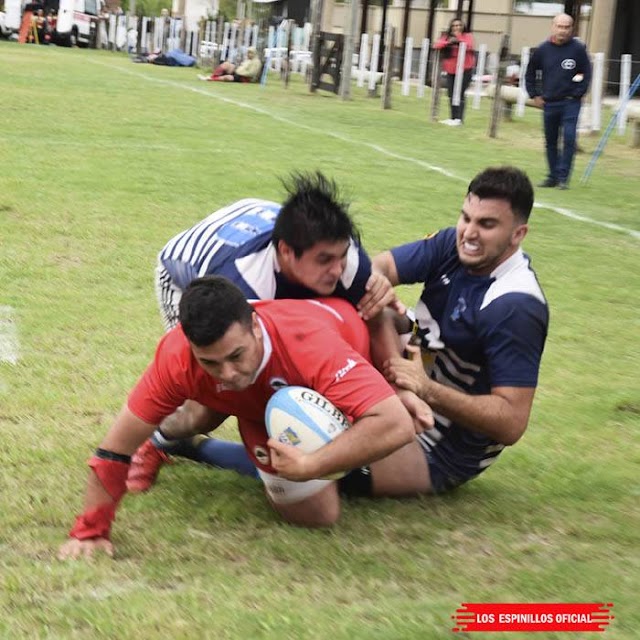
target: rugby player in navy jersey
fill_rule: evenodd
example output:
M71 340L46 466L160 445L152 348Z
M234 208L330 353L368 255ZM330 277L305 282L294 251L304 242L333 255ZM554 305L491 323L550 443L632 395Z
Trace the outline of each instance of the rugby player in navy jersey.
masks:
M336 184L318 172L313 174L293 174L286 184L288 197L284 204L255 199L244 199L214 212L202 221L172 238L159 253L156 271L156 292L165 329L169 330L177 324L179 303L184 289L196 278L207 275L223 275L240 288L248 299L302 299L323 296L335 296L349 301L367 322L371 331L374 362L379 363L397 350L392 326L383 321L380 311L389 304L402 309L388 280L383 276L372 272L371 261L361 245L358 232L348 212L348 204L340 198ZM162 464L169 461L168 454L180 455L221 468L229 468L247 475L257 475L241 444L201 436L191 441L191 436L208 432L210 428L196 402L187 402L181 410L166 419L152 437L141 446L133 457L127 484L129 491L140 492L149 489L155 481ZM412 394L401 392L401 397L416 420L417 427L431 423L431 411Z
M374 268L384 273L393 285L423 283L424 287L416 306L413 330L421 346L407 345L408 358L392 357L382 367L387 379L399 387L415 392L434 409L435 426L417 435L430 476L431 492L439 493L452 489L477 476L492 464L504 448L517 442L527 428L549 321L548 306L529 259L520 246L528 231L528 221L534 199L533 188L527 175L513 167L487 168L470 182L455 229L447 228L418 241L391 249L373 258Z

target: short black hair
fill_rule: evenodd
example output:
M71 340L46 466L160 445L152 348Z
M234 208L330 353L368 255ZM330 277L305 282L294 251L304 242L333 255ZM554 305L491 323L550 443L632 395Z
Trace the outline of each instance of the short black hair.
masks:
M277 247L280 239L292 248L296 257L300 257L304 252L320 242L336 242L353 238L356 242L360 244L360 234L348 213L349 203L341 197L336 183L319 172L311 173L294 173L281 181L289 195L278 214L272 234L272 243Z
M194 280L186 288L181 298L179 306L179 318L183 331L190 342L199 347L206 347L221 339L232 325L237 322L246 327L251 327L253 308L247 301L242 291L228 279L220 276L205 276Z
M528 221L534 202L534 192L532 184L525 172L513 166L503 166L499 167L489 167L476 176L469 185L467 195L474 194L480 199L491 198L500 199L508 201L515 216L525 223Z

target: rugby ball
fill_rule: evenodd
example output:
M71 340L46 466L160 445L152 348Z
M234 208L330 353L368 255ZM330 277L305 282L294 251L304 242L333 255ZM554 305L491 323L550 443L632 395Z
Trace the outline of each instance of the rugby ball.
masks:
M288 386L280 389L268 400L265 413L265 423L269 436L287 444L298 447L305 453L312 453L333 440L340 434L351 426L345 415L321 394L309 388L298 386ZM329 477L338 480L349 472L340 472Z

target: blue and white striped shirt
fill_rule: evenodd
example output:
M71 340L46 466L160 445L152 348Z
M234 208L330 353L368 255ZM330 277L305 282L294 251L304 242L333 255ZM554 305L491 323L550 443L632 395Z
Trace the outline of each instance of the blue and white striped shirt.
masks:
M206 275L218 275L226 277L236 284L249 299L302 298L318 297L317 293L302 285L290 281L281 274L276 257L276 251L271 239L275 221L281 208L278 203L257 199L243 199L212 213L202 221L172 238L160 252L159 258L178 288L183 289L194 279ZM364 295L366 283L371 273L371 262L364 250L352 240L347 255L347 266L333 295L343 298L355 305Z

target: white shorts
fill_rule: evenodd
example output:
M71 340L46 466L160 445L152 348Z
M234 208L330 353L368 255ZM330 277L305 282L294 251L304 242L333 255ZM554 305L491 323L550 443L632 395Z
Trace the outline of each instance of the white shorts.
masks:
M316 479L300 482L291 481L258 469L258 473L265 487L267 493L272 502L278 504L291 504L302 501L318 493L335 481L330 480Z
M160 312L165 331L168 331L177 325L179 321L179 304L182 294L182 290L175 285L169 273L159 259L155 271L155 289Z

